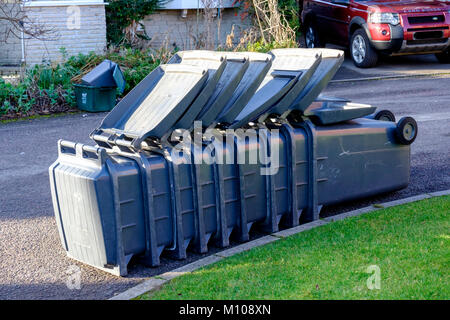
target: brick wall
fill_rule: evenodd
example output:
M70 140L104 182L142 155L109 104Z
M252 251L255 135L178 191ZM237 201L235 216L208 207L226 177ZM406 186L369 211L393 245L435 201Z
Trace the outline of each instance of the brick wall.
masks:
M0 19L0 66L5 65L9 66L12 65L20 65L22 56L21 49L21 39L15 36L10 33L7 36L7 32L11 27L10 23L4 20ZM4 10L9 13L9 9L15 9L9 5ZM2 14L0 11L0 15Z
M92 51L100 53L106 49L106 33L105 10L104 5L81 5L77 7L80 11L80 28L72 29L67 26L71 13L68 6L60 5L50 6L34 6L26 7L28 16L33 20L44 22L46 27L53 28L54 32L48 40L25 39L25 58L27 65L39 64L45 61L57 62L61 60L62 56L60 48L64 47L69 56ZM201 12L197 24L197 13L196 9L189 9L186 18L181 18L181 10L161 10L147 17L142 21L148 35L152 38L151 46L157 48L166 43L170 46L175 46L180 49L194 49L197 39L204 42L206 29ZM221 10L221 19L215 17L210 28L215 46L224 44L234 25L234 43L238 42L242 31L248 27L248 21L243 22L234 7ZM10 38L7 44L0 43L0 64L20 64L21 58L21 40L16 38ZM2 34L2 27L0 23L0 34ZM220 20L220 33L218 26Z
M186 18L181 18L181 10L161 10L146 17L142 22L149 37L152 38L151 47L159 47L166 42L171 46L175 46L182 50L195 49L196 38L204 41L206 28L203 18L200 11L199 21L197 25L197 12L195 9L188 10ZM227 36L231 31L234 24L234 41L235 45L239 40L241 31L248 27L248 21L242 21L235 8L227 8L222 9L220 23L220 34L218 27L219 17L214 18L211 28L214 39L215 47L219 44L225 44Z
M65 48L68 56L75 55L79 53L88 53L92 51L99 53L104 52L106 45L106 33L105 10L104 5L85 5L76 7L80 10L80 18L79 29L69 17L73 17L73 12L69 6L40 6L26 8L29 17L46 23L46 27L53 28L54 32L51 40L44 41L35 39L26 39L25 42L26 65L40 64L44 61L60 61L62 57L60 50L61 46Z

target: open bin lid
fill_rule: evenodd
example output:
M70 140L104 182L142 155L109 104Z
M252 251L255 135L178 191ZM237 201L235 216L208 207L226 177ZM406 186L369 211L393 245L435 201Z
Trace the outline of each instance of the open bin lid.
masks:
M345 98L335 97L328 96L321 94L315 99L315 101L324 102L351 102L351 100Z
M255 94L236 118L231 127L236 128L256 119L260 115L273 107L276 113L277 108L289 106L294 100L302 89L304 88L319 64L321 60L321 55L319 51L310 49L276 49L268 53L273 56L272 65L269 71L261 84Z
M115 63L107 59L106 59L98 65L88 73L82 77L82 84L91 86L100 87L117 87L121 93L124 91L126 83L124 76L119 66Z
M118 89L120 93L123 93L125 89L126 85L126 81L121 69L119 65L116 65L113 72L113 77Z
M227 59L223 52L219 52L203 50L190 50L188 51L182 51L178 52L170 59L168 63L174 64L178 63L198 66L208 70L208 78L204 87L188 109L178 120L174 126L174 129L188 129L192 127L195 119L213 94L226 67L227 63Z
M244 56L248 57L249 61L249 65L240 82L231 96L230 95L227 102L215 120L216 122L220 123L231 124L242 110L252 98L264 79L272 64L272 56L268 54L249 52L245 52L241 53L227 53L227 59L233 59L234 56L238 58Z
M309 107L304 113L304 115L312 118L317 120L320 125L324 125L337 123L367 116L375 112L376 108L370 105L354 103L339 101L329 101L331 100L325 102L321 101L316 101L312 103Z
M208 77L208 71L203 68L189 65L179 64L160 65L154 70L120 101L117 105L105 118L97 131L93 133L95 140L95 134L101 134L99 131L118 136L122 135L130 139L141 141L148 137L161 138L167 131L172 130L177 121L189 107L203 87Z
M330 49L316 49L321 51L322 58L321 62L306 86L291 105L288 109L294 110L305 111L310 105L319 95L329 82L334 76L344 60L344 52L340 50Z
M276 105L267 110L265 114L276 114L280 115L293 110L298 110L303 113L319 95L336 73L343 61L344 57L344 52L340 50L330 49L286 49L301 54L301 50L307 50L311 52L311 54L320 54L321 58L312 65L308 72L308 76L305 76L300 84L301 77L299 83L292 88Z
M216 69L220 63L224 60L226 60L224 52L220 52L207 50L188 50L184 51L180 51L175 53L169 61L168 64L184 64L193 65L201 67L208 69L208 68L212 67Z
M203 126L207 127L214 123L217 117L223 109L230 97L236 89L249 66L249 58L247 54L226 53L224 52L227 62L226 66L211 96L205 104L196 119L196 120L201 121Z

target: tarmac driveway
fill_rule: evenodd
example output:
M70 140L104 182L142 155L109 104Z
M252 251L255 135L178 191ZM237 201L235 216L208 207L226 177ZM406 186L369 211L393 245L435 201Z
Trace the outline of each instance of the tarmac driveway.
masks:
M60 244L52 207L48 178L48 167L57 158L56 143L59 138L80 142L89 142L88 134L95 128L104 115L100 114L74 115L5 124L0 124L0 299L105 299L125 290L146 277L161 272L158 268L131 267L129 278L119 278L75 262L67 258ZM329 215L372 203L410 196L421 193L450 189L450 129L448 124L450 120L450 78L417 79L372 81L333 84L323 93L352 99L356 102L371 103L382 108L391 109L399 118L404 115L413 115L419 122L419 135L412 147L412 160L411 183L408 188L395 193L324 209L322 215ZM81 281L79 290L71 281L73 272L81 272ZM164 269L179 266L181 262L172 262Z
M450 74L450 64L440 64L434 55L435 54L403 56L397 56L393 57L381 56L376 67L363 69L355 66L350 58L348 50L345 53L346 58L342 66L334 78L334 80L342 80L366 78L377 78L414 76L423 75L435 75Z

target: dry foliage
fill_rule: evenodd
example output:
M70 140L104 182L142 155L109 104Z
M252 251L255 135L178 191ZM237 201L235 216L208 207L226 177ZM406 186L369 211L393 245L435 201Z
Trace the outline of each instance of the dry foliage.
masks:
M201 32L199 29L193 30L193 28L188 28L190 37L193 42L193 48L200 49L214 50L221 44L216 42L216 33L217 35L217 39L220 39L221 17L218 17L218 6L220 11L221 1L215 0L200 0L203 7L201 10L201 14L197 17L202 19L202 23ZM198 25L200 22L198 20Z
M204 40L205 44L204 48L210 50L215 50L215 40L213 28L214 28L214 19L217 13L216 4L217 1L213 0L201 0L204 7L203 11L204 33Z
M128 43L131 47L136 48L141 48L139 49L145 48L146 44L147 37L145 33L145 29L142 24L134 20L133 20L130 25L123 30L125 43Z
M277 0L251 0L255 11L255 21L260 33L261 41L268 43L273 42L284 44L295 42L296 39L294 30L290 27L288 22L278 9Z
M238 44L233 50L242 50L247 48L254 43L260 43L264 45L273 45L276 47L289 47L296 46L296 37L295 30L292 29L285 17L279 10L277 0L235 0L236 3L240 3L241 7L241 19L246 19L251 18L253 22L253 26L243 31ZM232 46L232 41L235 37L233 29L227 40L226 46L229 50Z

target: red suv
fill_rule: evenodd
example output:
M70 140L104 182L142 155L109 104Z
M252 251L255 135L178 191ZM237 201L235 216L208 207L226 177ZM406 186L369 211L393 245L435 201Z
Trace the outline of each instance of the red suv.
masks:
M395 55L435 53L439 61L443 63L450 63L450 29L450 0L425 0L421 1L407 0L375 0L371 1L359 0L304 0L301 14L307 48L322 47L326 43L332 43L350 48L351 57L357 67L371 67L376 65L379 53Z

